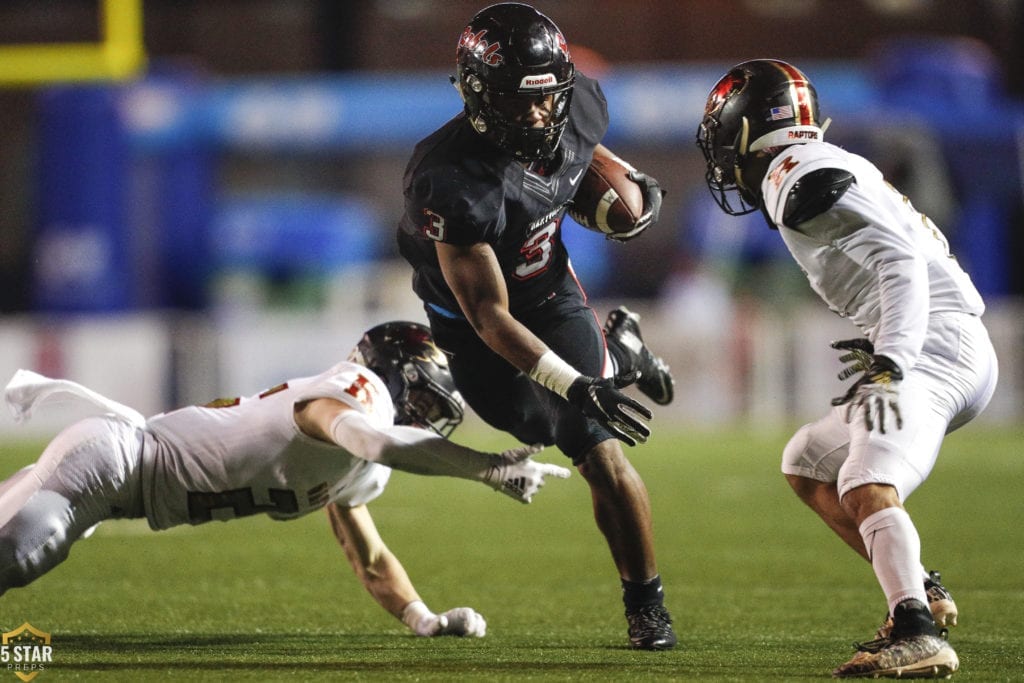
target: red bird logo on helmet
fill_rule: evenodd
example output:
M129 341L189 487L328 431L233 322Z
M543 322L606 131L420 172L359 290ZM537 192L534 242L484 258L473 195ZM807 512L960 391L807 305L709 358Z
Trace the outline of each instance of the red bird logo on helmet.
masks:
M559 50L565 55L567 59L571 59L568 44L561 32L558 32L556 35L557 45Z
M729 73L718 82L709 97L707 101L704 114L706 116L717 111L723 106L730 95L735 92L742 89L747 80L737 73Z
M486 29L474 33L471 27L467 27L463 33L460 42L460 46L471 52L481 61L485 64L492 67L497 66L503 63L504 58L500 52L501 46L500 42L490 43L483 38L488 33Z

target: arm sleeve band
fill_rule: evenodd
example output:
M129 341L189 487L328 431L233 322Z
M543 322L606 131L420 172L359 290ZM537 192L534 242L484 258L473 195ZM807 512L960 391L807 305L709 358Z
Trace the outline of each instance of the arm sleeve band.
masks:
M415 631L417 625L422 619L434 616L434 613L432 613L422 600L415 600L406 605L401 614L401 620L406 626Z
M496 465L491 456L457 444L423 429L403 426L391 426L381 429L376 428L361 414L353 410L343 410L331 423L330 431L335 443L356 457L414 474L450 476L487 483L491 468Z
M571 385L581 374L551 350L547 350L538 360L534 368L530 371L529 376L541 385L565 398Z

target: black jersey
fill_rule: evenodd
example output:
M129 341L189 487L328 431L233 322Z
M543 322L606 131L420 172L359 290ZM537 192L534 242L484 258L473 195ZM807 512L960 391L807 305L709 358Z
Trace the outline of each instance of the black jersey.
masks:
M457 301L442 276L434 242L467 245L485 242L493 246L508 289L511 313L531 308L550 297L569 275L568 256L559 232L566 208L608 127L607 103L597 81L577 73L569 119L554 158L548 168L532 171L475 132L463 113L417 144L404 176L405 211L398 228L399 251L415 269L413 287L418 296L427 303L451 312L460 312Z

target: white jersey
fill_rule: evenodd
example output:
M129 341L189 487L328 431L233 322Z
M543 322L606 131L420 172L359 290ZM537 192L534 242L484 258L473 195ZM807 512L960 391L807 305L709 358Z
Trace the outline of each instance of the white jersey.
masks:
M382 492L392 471L387 467L357 458L336 445L317 440L301 432L294 420L294 404L308 399L334 398L365 414L372 425L381 428L393 425L394 409L387 387L374 373L357 364L342 362L320 375L293 380L250 397L218 400L206 406L187 407L148 418L142 457L143 505L151 527L158 529L265 513L275 519L289 519L304 515L331 502L352 506L368 503Z
M905 373L913 367L924 345L931 313L960 312L980 316L985 306L973 283L950 253L946 239L929 218L914 209L908 199L887 183L878 169L868 160L825 142L789 146L774 158L761 184L767 214L780 232L790 252L806 274L812 288L834 312L851 319L874 344L875 352L890 357ZM830 210L795 227L783 224L786 197L792 188L808 172L826 168L836 168L850 172L856 180Z

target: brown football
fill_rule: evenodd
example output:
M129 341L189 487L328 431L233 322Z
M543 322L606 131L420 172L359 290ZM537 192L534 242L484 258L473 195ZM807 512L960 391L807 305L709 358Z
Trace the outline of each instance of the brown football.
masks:
M633 168L629 164L600 146L596 151L589 167L579 181L579 187L569 208L569 215L583 227L609 235L624 234L634 229L639 218L643 212L643 194L640 186L628 177Z

